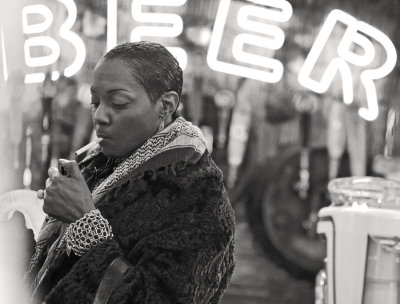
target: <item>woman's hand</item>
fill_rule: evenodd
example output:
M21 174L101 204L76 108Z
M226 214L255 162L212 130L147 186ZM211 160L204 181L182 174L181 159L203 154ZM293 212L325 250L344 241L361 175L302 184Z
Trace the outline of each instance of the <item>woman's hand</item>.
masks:
M63 176L56 167L52 167L48 169L49 178L46 182L46 188L43 208L44 212L53 217L68 223L73 222L81 218L84 214L89 212L95 208L91 195L91 193L79 169L77 162L60 159L60 166L66 171Z

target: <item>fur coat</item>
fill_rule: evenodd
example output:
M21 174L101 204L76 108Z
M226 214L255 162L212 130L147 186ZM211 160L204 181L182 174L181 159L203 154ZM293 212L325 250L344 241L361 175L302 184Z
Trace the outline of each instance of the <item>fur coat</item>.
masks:
M163 165L157 164L136 172L101 197L95 205L112 226L114 238L93 248L80 258L72 254L68 257L62 249L58 258L47 268L45 277L36 292L36 299L48 304L57 303L93 303L98 287L109 264L117 257L121 256L129 262L129 268L114 288L108 303L218 303L227 287L234 268L234 214L224 187L222 175L206 150L196 163L179 162ZM106 164L106 157L101 154L81 164L82 173L87 181L89 188L93 189L113 168ZM45 256L38 258L28 275L32 283L44 260ZM44 251L48 251L51 245L50 240Z

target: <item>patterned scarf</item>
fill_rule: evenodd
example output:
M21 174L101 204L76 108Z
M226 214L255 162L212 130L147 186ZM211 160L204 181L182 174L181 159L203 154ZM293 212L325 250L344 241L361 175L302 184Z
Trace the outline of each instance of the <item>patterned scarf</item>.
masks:
M111 174L95 187L92 192L92 197L95 204L109 191L113 188L118 186L137 172L156 169L161 167L180 162L192 163L196 163L206 150L206 144L205 139L199 128L182 118L178 118L164 129L148 139L145 143L126 159L119 164ZM60 257L65 250L62 240L63 235L68 225L51 217L47 217L39 235L36 246L36 251L31 260L30 271L30 277L35 276L34 288L38 286L43 278L48 268L52 265L58 265L63 262ZM81 165L88 163L102 153L100 147L96 147L80 164ZM49 243L52 243L51 248L47 250ZM38 264L45 258L43 265ZM46 251L48 252L45 259Z
M191 163L195 163L202 155L206 148L206 144L205 139L200 129L184 119L180 117L164 129L156 134L148 140L129 157L118 166L113 173L100 184L92 193L93 200L96 202L110 189L115 186L120 184L123 180L136 170L141 169L149 169L150 167L166 165L174 162L185 161ZM98 147L90 157L94 157L101 151ZM150 165L151 161L155 165Z

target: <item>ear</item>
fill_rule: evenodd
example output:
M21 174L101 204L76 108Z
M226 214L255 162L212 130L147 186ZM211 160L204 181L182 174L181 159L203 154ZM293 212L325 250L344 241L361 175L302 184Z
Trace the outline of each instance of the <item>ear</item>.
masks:
M161 115L162 113L165 118L167 117L171 117L172 115L176 110L179 103L179 97L177 93L173 91L169 91L161 95L159 99L157 99L161 102L162 106Z

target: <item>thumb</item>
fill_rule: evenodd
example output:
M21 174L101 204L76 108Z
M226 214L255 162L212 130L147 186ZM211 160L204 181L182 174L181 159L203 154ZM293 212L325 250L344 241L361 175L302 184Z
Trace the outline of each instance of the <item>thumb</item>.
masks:
M81 177L81 173L78 165L76 161L74 160L59 159L59 165L61 168L61 170L59 171L63 172L63 175L66 175L73 178L79 178Z

